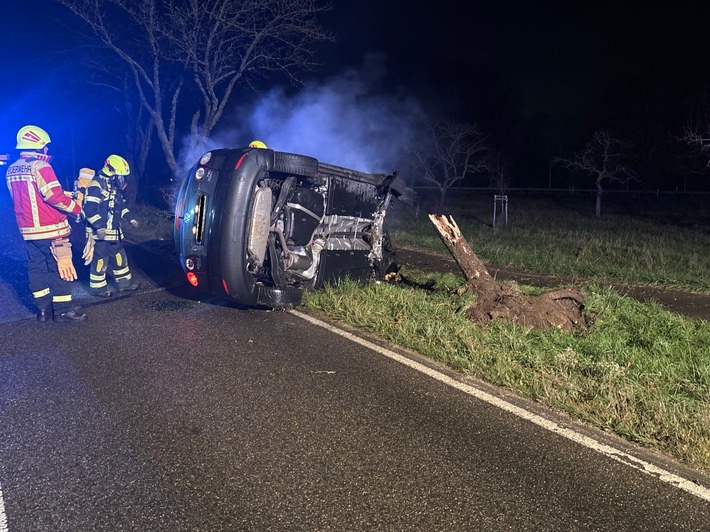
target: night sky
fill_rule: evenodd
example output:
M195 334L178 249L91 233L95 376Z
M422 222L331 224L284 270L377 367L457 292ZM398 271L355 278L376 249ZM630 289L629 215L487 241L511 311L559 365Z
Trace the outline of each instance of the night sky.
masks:
M306 76L312 82L338 74L348 67L360 68L367 54L383 53L386 76L381 90L416 97L429 112L446 115L459 121L478 121L507 149L520 149L522 136L529 135L531 145L553 145L560 150L579 149L590 131L604 126L615 106L623 105L629 94L635 103L654 92L670 99L697 97L709 80L707 30L709 7L698 7L702 2L675 1L666 3L565 1L561 0L474 2L462 7L441 3L336 0L334 10L323 18L324 27L335 34L336 42L323 45L320 55L323 65L320 72ZM5 75L0 94L3 98L0 152L13 152L16 129L29 122L45 127L53 137L55 161L66 172L85 164L96 165L105 152L120 150L120 139L116 139L115 101L86 84L83 66L72 61L72 49L77 40L68 27L79 24L51 0L40 0L3 6L5 23L0 44ZM637 112L652 114L663 104L649 97L649 109Z
M615 84L634 83L647 87L675 83L702 85L702 81L710 78L707 71L708 60L707 25L710 8L700 7L703 2L603 2L551 0L529 1L504 0L500 2L472 2L463 7L435 9L436 3L384 3L384 7L363 8L360 2L339 2L332 16L336 20L350 20L346 27L335 23L340 39L327 56L329 65L337 64L339 58L354 62L366 51L385 51L394 77L412 90L426 95L433 101L439 96L441 106L453 98L486 93L485 83L509 90L524 115L543 113L585 120L594 100Z

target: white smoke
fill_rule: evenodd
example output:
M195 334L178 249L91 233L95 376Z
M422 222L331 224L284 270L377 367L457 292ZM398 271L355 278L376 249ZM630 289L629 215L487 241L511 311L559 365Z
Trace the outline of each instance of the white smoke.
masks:
M232 118L238 126L217 130L213 140L214 144L232 147L244 146L254 139L262 140L268 147L276 150L312 156L323 162L368 172L390 172L403 169L410 157L410 151L418 131L417 125L424 117L422 106L410 96L383 93L380 88L385 72L385 56L372 54L366 58L360 70L350 69L342 74L318 84L309 84L297 93L289 94L281 87L262 95L252 106L240 110L237 117Z

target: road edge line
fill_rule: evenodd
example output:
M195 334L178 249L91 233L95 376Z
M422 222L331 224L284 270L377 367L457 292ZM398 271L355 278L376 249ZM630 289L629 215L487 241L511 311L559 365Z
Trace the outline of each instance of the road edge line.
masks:
M0 484L0 532L8 532L7 518L6 516L3 495L2 491L2 487Z

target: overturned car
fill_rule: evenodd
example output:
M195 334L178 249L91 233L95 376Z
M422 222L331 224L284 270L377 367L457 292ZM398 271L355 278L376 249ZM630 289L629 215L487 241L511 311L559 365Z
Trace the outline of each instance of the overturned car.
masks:
M188 173L180 188L176 205L174 236L179 259L190 283L207 292L230 298L242 306L272 308L299 305L305 290L318 289L326 283L347 277L360 281L381 280L396 269L395 254L384 226L385 216L394 197L411 206L415 205L415 195L396 174L370 174L320 162L315 158L263 148L214 149L205 154Z

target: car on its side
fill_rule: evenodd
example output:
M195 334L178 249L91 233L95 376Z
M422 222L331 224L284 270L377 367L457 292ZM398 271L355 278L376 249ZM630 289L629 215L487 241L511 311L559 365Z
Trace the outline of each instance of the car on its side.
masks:
M206 292L226 297L245 307L277 308L301 304L303 291L317 289L346 277L361 282L384 279L397 269L395 254L384 225L390 202L396 198L411 206L415 206L415 194L397 174L372 174L320 162L313 157L261 148L213 149L203 155L187 174L181 184L176 205L174 235L179 260L190 283Z

